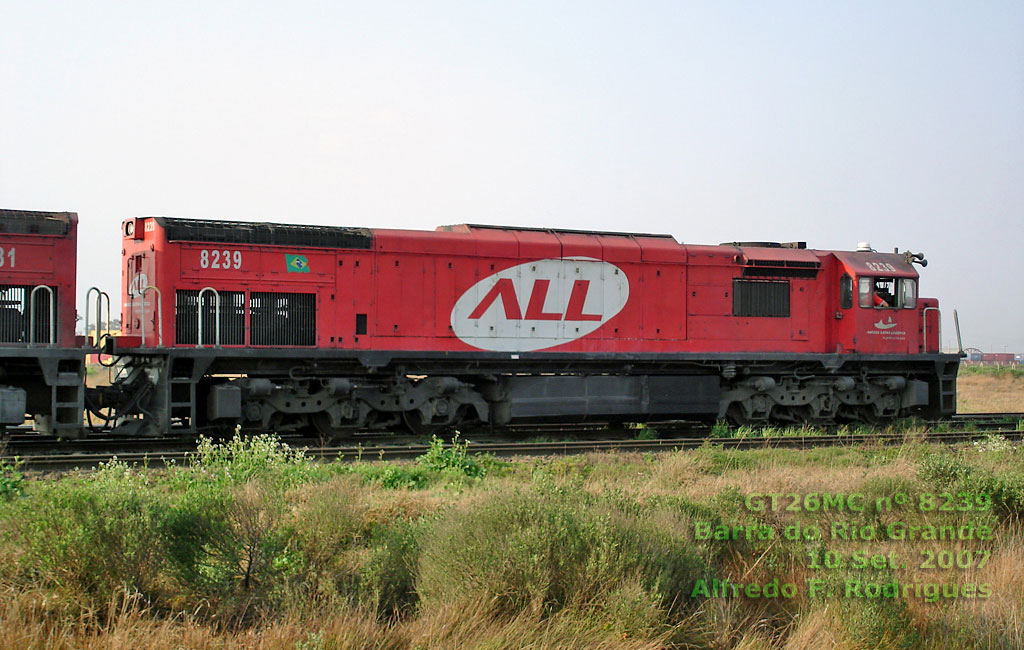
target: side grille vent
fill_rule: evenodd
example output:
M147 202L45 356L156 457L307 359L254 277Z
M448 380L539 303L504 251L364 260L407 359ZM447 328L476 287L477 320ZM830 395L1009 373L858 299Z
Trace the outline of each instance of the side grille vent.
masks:
M30 325L29 301L33 287L21 285L0 285L0 343L28 343L31 337L28 332ZM33 308L35 315L35 334L34 339L36 343L50 343L50 326L49 319L57 315L50 310L50 294L43 289L36 293ZM54 300L57 300L57 289L51 287L54 293Z
M746 280L737 278L733 280L733 316L742 317L790 317L790 285L788 281L763 280Z
M244 312L245 305L244 292L220 291L220 345L243 345L245 325ZM198 344L199 290L180 290L176 292L175 317L175 339L178 344ZM213 293L207 292L203 297L203 336L202 341L204 345L213 345L216 341L216 301Z
M251 345L313 346L316 342L316 311L315 294L292 293L253 292L250 297L251 329Z

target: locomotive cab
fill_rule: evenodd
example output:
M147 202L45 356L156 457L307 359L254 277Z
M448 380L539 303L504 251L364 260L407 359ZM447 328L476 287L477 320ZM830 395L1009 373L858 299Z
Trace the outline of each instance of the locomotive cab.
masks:
M836 352L852 352L868 354L914 354L925 351L924 308L937 310L937 304L922 305L918 297L918 274L911 262L915 259L910 255L878 253L874 251L835 252L839 265L839 308L835 311ZM934 345L927 346L930 351L938 351L937 328L934 334Z

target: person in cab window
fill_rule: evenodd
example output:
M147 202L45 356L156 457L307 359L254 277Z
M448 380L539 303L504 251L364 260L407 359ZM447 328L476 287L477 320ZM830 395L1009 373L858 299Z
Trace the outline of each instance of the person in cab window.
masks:
M888 308L893 304L894 298L890 292L887 289L884 282L877 280L875 282L873 297L873 303L875 307L882 308Z

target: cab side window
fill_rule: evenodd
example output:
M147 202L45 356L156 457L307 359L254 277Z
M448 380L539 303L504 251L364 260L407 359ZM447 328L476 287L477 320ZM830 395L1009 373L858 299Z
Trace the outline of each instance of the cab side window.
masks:
M913 279L906 278L900 280L901 292L901 304L904 309L915 309L917 305L916 281Z
M840 279L840 307L843 309L848 309L852 307L853 303L853 286L852 277L848 274L843 274Z
M915 309L917 304L916 287L916 280L909 278L875 277L859 277L858 282L858 305L863 308L886 309Z
M869 277L859 277L858 284L859 306L863 308L869 308L873 307L873 279Z

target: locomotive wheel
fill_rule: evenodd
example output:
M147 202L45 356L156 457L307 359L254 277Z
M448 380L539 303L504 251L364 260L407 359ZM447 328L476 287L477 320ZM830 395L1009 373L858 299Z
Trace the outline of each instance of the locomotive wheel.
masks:
M869 404L863 405L857 410L857 418L860 423L866 424L872 426L881 426L892 420L878 415L875 409L872 405Z
M419 411L406 411L402 413L402 419L407 429L413 434L417 436L432 436L441 432L451 426L447 424L427 423L422 422L422 417Z
M809 405L791 407L791 411L793 418L793 423L801 426L819 428L828 428L836 425L834 415L823 413L814 409Z
M748 426L753 427L764 426L768 424L768 418L756 419L748 417L742 406L735 402L729 405L726 414L726 420L732 425L736 427Z
M332 426L329 416L325 412L312 414L311 421L313 426L324 443L337 443L350 438L355 428L337 427Z

